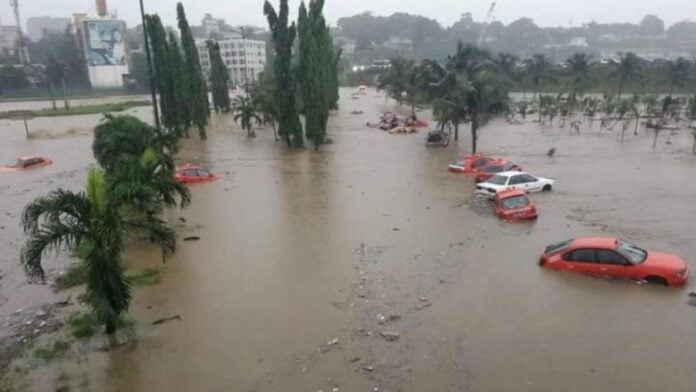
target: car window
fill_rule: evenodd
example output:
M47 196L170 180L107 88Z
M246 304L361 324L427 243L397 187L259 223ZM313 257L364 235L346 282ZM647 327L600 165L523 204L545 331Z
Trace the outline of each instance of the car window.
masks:
M628 259L634 264L639 264L644 262L647 258L647 251L644 250L624 240L621 239L617 241L617 251L622 255Z
M503 208L507 210L520 208L529 205L529 201L527 197L523 195L517 195L519 196L510 197L503 199L502 204Z
M485 159L479 159L474 161L471 166L473 167L471 168L476 168L485 165L488 161L488 160L484 158Z
M519 177L521 177L521 181L524 183L536 182L537 180L536 178L532 176L527 174L524 174Z
M490 166L486 166L484 170L484 172L491 173L498 173L503 171L503 167L499 165L492 165Z
M510 177L510 179L509 184L512 185L519 184L523 183L523 179L522 176L518 175Z
M211 175L207 171L199 169L198 171L197 169L197 176L202 177L208 177Z
M563 257L564 260L573 262L596 263L596 257L594 249L578 249L571 252L565 254Z
M195 169L188 169L183 172L184 176L194 177L197 176L196 171Z
M601 250L597 250L597 258L599 263L603 264L618 265L622 265L627 264L625 260L622 256L615 252L611 250L599 249Z
M42 159L38 158L34 158L27 160L25 163L25 167L33 166L41 163L42 161Z
M10 168L19 168L24 167L24 161L20 160L21 159L16 159L7 164L7 167Z
M497 185L506 185L508 178L509 177L498 175L494 175L494 176L487 180L486 182Z

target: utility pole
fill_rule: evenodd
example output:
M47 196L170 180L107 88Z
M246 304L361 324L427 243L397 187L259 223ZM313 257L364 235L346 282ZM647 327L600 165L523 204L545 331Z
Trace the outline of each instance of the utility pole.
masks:
M244 73L245 89L246 97L249 98L249 88L248 79L247 60L247 56L246 35L246 30L244 27L240 27L240 29L242 33L243 47L244 53L243 51L244 65Z
M20 63L24 65L27 69L31 63L28 50L21 26L21 20L19 10L19 5L18 0L10 0L10 5L13 9L15 21L17 28L18 37L17 44L18 54Z
M147 30L145 20L145 15L144 11L143 0L139 0L140 6L141 20L142 26L144 39L144 43L148 67L148 73L150 84L151 95L153 106L153 112L156 129L160 129L160 123L158 106L155 87L155 81L150 50L148 40Z

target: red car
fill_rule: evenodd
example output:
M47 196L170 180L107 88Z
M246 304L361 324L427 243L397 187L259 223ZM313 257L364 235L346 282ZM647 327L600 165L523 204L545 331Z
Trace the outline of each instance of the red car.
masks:
M207 170L199 166L189 165L185 165L177 170L174 175L176 181L183 184L212 181L217 180L219 176L211 173Z
M6 166L0 168L0 172L12 172L19 171L41 167L47 166L53 163L51 159L43 157L33 156L29 156L25 157L21 157L12 161Z
M517 189L510 189L499 192L494 196L493 203L494 212L502 219L507 220L514 220L537 219L537 213L536 208L524 191Z
M465 156L458 159L454 162L448 166L448 170L452 172L461 173L477 173L481 167L485 166L485 165L494 160L494 159L482 155L476 154Z
M583 237L548 246L540 257L539 264L544 267L557 270L563 270L596 276L620 278L643 281L650 283L675 286L682 285L687 281L688 271L685 261L675 255L670 254L644 250L622 239L606 237Z
M494 175L502 172L513 171L522 171L522 168L511 162L501 159L497 159L491 161L481 168L479 170L477 175L475 179L476 183L483 182L494 176Z

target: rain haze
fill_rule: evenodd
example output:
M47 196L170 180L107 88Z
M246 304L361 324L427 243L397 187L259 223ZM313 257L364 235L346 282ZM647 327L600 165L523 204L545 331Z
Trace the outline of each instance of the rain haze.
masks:
M600 23L639 22L644 15L655 14L664 20L667 25L681 21L696 19L696 7L691 0L643 0L639 1L625 0L608 1L600 0L517 0L513 1L497 1L495 19L506 24L523 17L531 18L539 26L577 26L594 21ZM342 1L328 0L325 7L325 13L330 23L335 24L339 18L367 11L384 16L397 12L402 12L420 15L435 19L445 27L457 21L462 13L471 12L476 20L484 19L491 4L488 0L459 1L447 0L385 0L381 1L361 0ZM261 11L263 2L254 0L219 1L215 0L184 0L184 4L191 20L200 20L206 12L225 19L229 24L241 24L266 25ZM35 16L65 16L73 13L94 11L93 0L69 0L51 1L25 0L21 2L23 18ZM112 1L108 4L131 26L140 24L138 1ZM159 13L166 24L175 24L174 0L144 0L146 11ZM5 25L11 21L11 9L6 1L0 4L0 16ZM290 6L293 11L300 1L290 1Z

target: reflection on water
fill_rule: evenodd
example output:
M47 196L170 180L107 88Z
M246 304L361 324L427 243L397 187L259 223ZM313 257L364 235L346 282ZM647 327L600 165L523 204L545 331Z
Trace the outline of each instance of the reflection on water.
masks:
M696 247L692 239L696 184L683 180L694 170L687 134L674 137L672 143L651 151L649 134L620 144L615 134L582 128L581 134L531 123L511 126L500 120L483 129L480 141L484 153L508 157L532 173L558 180L557 191L532 197L541 214L537 223L503 224L478 200L472 199L473 181L469 177L447 173L446 166L457 153L469 151L468 133L447 148L425 148L423 135L391 135L363 126L392 104L373 91L357 100L343 99L341 110L330 118L333 143L320 150L290 151L267 130L250 140L228 117L216 118L208 141L185 140L179 161L201 163L224 175L222 180L192 187L194 204L186 210L168 213L181 236L197 235L201 241L181 243L177 255L165 265L161 284L137 289L131 312L141 327L137 344L111 353L92 353L82 367L93 390L138 391L173 390L289 391L344 390L428 391L651 390L689 391L696 381L696 341L690 338L696 326L696 311L685 304L685 290L672 290L599 280L538 269L536 259L546 244L583 234L621 235L652 248L674 251L688 259L692 270ZM4 232L2 268L6 273L0 307L3 312L52 297L49 289L26 285L15 263L21 236L16 223L22 204L56 186L81 187L86 167L92 163L89 135L25 141L19 123L0 122L2 160L19 154L40 153L56 159L52 167L12 177L0 176ZM158 252L147 244L135 243L127 260L139 267L159 264ZM99 116L53 119L53 129L92 129ZM178 314L181 320L151 327L151 320ZM558 150L554 159L544 155L551 146ZM131 111L148 120L146 108ZM392 342L379 332L398 333Z

